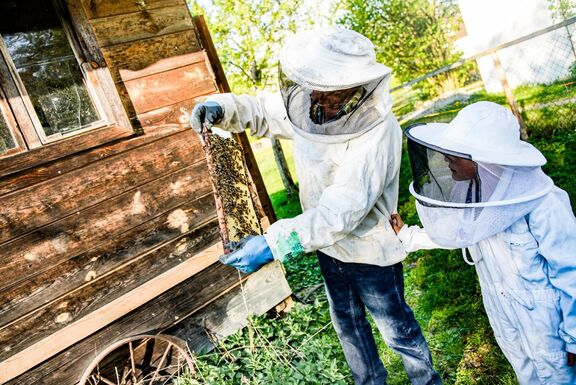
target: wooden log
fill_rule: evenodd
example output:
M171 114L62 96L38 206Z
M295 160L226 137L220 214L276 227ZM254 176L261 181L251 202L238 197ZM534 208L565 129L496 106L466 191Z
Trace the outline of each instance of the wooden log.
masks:
M60 331L90 315L108 307L110 303L155 279L163 273L180 265L184 265L195 268L188 260L218 238L218 229L213 225L201 228L187 236L177 238L158 248L134 257L126 263L111 271L86 283L82 286L20 318L0 329L0 344L3 348L0 352L0 361L5 360L23 350Z
M29 278L84 252L98 244L104 244L128 230L177 207L187 200L200 198L212 190L206 174L206 164L202 162L166 176L76 213L5 244L0 249L0 275L2 279L0 289Z
M169 136L183 130L187 131L189 141L194 142L199 146L199 140L197 136L189 127L173 126L167 124L157 126L152 130L147 131L145 136L139 136L97 147L87 151L67 157L56 160L52 162L43 163L31 169L2 178L0 178L0 200L2 195L8 194L14 191L63 175L68 172L78 169L103 159L126 152L157 140L171 140Z
M164 140L156 141L127 152L92 163L85 167L2 197L0 203L4 207L0 220L0 244L28 232L116 196L137 186L142 185L203 159L203 154L197 141L190 141L188 133L183 132Z
M190 18L189 11L184 2L174 6L161 8L149 9L141 11L95 19L92 20L91 23L100 45L104 47L116 44L124 43L191 29L194 28Z
M131 229L117 237L111 239L109 243L102 244L31 278L0 291L0 327L5 325L33 311L103 275L127 263L132 259L154 249L160 248L172 241L187 237L201 227L209 234L213 234L217 227L213 195L210 193L197 200L186 203L149 221Z
M4 383L22 374L52 356L75 344L74 349L78 346L83 346L82 353L92 356L97 352L98 346L107 346L106 341L110 341L122 336L132 335L174 323L176 314L182 314L183 310L173 311L176 304L170 304L180 292L177 285L205 269L216 261L223 248L219 243L208 248L172 269L165 272L125 295L109 303L97 311L61 329L35 344L5 360L0 363L0 383ZM80 376L80 368L76 367L76 371L67 375L63 366L56 368L58 380L50 381L50 377L35 380L35 384L51 383L60 385L77 381ZM95 344L93 340L87 345L76 343L107 326L102 344ZM208 298L214 298L197 286L187 287L184 295L198 299L195 294L200 293L204 294L202 304ZM153 304L148 304L135 318L127 317L119 322L120 326L115 330L113 322L128 314L139 307L152 300ZM154 303L158 303L159 299L163 300L164 309L155 307ZM163 295L172 288L177 289L167 296ZM24 384L24 380L16 379L14 384ZM67 356L64 358L72 360L80 357L76 356Z
M80 0L89 18L97 18L136 12L140 12L144 10L150 10L178 5L185 5L184 0L173 0L133 1L121 0L117 1L103 0Z
M131 101L137 114L147 112L198 96L213 93L218 90L210 70L205 62L198 63L186 66L128 81L124 83Z
M120 44L101 48L107 64L110 69L112 77L116 83L122 81L120 74L120 70L140 71L160 60L187 54L201 50L200 44L198 41L195 30L191 29L186 31L178 32L161 36L138 41Z

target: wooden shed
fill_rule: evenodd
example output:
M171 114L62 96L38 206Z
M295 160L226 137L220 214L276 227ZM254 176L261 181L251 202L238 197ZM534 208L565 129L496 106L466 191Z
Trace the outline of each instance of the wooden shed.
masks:
M203 150L198 136L187 125L196 98L229 90L204 20L191 16L184 0L0 0L0 218L0 384L77 384L89 364L109 346L133 335L163 333L185 339L192 350L209 348L216 338L227 336L245 324L248 313L263 313L284 301L291 294L280 264L274 262L251 276L242 276L234 269L216 262L222 252L213 191ZM245 135L235 137L241 143L261 219L274 221L274 215Z

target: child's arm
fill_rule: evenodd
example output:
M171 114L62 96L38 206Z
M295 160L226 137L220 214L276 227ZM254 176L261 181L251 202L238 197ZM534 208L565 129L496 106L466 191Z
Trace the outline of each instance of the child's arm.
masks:
M406 226L399 214L392 214L391 217L390 222L400 241L401 241L407 252L411 252L419 250L430 249L443 248L432 241L424 229L416 225L410 226Z
M567 194L562 190L556 189L529 216L530 231L538 242L539 253L548 261L548 274L550 281L560 292L560 306L563 320L560 326L559 334L566 343L566 349L569 353L568 364L574 364L574 354L576 354L576 229L576 219L573 214Z

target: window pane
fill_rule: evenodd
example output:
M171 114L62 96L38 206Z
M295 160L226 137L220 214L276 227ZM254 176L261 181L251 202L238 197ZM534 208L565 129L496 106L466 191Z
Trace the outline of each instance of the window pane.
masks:
M58 133L66 133L81 129L100 119L89 95L78 64L66 35L51 2L44 0L0 0L0 32L5 44L31 100L37 115L47 136Z
M0 154L12 148L16 147L16 145L4 118L0 110Z

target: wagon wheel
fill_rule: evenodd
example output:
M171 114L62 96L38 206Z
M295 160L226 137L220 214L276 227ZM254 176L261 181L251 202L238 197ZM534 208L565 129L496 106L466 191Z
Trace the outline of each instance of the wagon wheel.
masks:
M113 344L98 355L91 363L85 371L79 385L173 385L180 376L194 372L193 360L184 348L180 340L174 337L165 335L139 335L124 339Z

